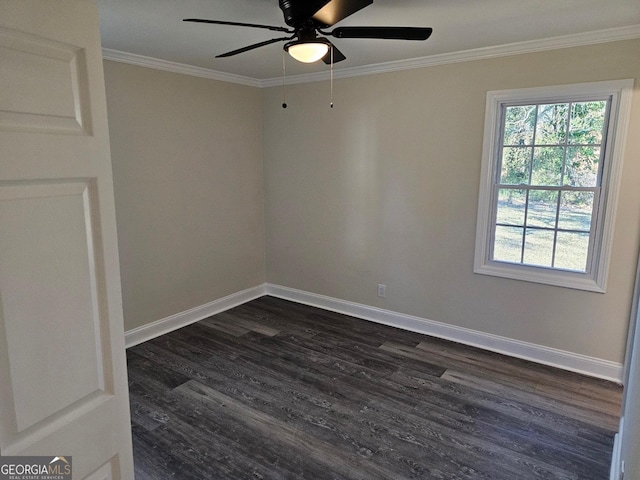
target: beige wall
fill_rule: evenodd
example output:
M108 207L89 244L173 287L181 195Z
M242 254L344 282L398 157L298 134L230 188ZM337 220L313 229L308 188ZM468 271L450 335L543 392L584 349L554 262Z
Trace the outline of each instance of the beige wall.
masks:
M259 89L105 61L105 72L122 278L125 331L204 304L244 289L260 285L265 281L261 102Z
M329 84L322 82L287 87L288 109L282 110L280 88L258 89L105 61L105 71L116 198L126 330L193 308L265 281L616 362L622 363L640 235L640 138L640 94L635 93L618 211L608 291L605 295L473 274L473 257L486 91L493 90L635 77L637 91L640 81L639 40L455 64L373 76L338 80L335 84L335 109L329 109ZM381 300L376 294L377 283L387 284L387 298ZM267 267L265 273L265 222Z
M263 91L267 272L269 282L568 351L622 363L640 238L640 59L640 40L621 42L425 68L416 70L335 81L335 109L329 109L329 87L326 81L287 87L289 109L282 109L280 88ZM473 274L473 261L486 91L616 79L635 78L636 82L607 294L600 294ZM377 283L387 284L386 299L377 298Z

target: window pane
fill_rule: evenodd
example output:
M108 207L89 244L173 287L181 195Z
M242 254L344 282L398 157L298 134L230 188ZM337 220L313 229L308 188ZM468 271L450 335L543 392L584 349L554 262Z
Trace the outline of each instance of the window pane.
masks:
M557 237L555 264L556 268L585 272L588 254L589 238L589 233L580 233L558 232Z
M556 217L558 196L559 192L555 191L547 191L533 190L529 192L529 199L526 225L529 226L552 228L556 228Z
M549 186L556 186L560 185L562 175L564 151L564 147L536 147L534 150L533 169L531 183L532 185Z
M537 145L547 145L562 144L565 142L569 109L569 103L559 103L561 104L540 105L538 109L538 114L535 143Z
M568 147L567 152L564 180L564 185L568 185L580 187L593 187L597 186L600 152L600 146L582 146L580 147Z
M520 226L524 226L525 214L526 194L526 190L504 189L500 189L498 197L497 218L495 223Z
M496 226L495 241L494 245L493 260L520 263L521 261L523 233L523 228L515 227Z
M500 183L505 184L517 185L522 184L529 184L529 177L532 149L524 147L505 147L502 152L501 175Z
M561 193L561 200L558 229L577 230L584 232L590 232L594 198L594 192L570 192L566 191Z
M553 231L533 229L526 229L525 243L523 263L536 266L551 267L553 255L554 233Z
M608 102L602 101L596 102L588 102L576 103L572 105L569 135L568 143L579 144L601 144L602 140L607 103Z
M531 145L533 142L533 136L536 114L536 108L534 104L527 106L521 106L507 107L505 110L505 120L503 145Z

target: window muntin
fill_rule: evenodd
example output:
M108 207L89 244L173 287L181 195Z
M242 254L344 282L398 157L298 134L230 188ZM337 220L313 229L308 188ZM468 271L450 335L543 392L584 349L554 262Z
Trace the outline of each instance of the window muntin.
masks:
M581 272L588 272L593 244L593 219L596 215L602 179L602 154L606 138L606 127L610 104L610 99L588 99L583 101L525 104L503 104L501 114L500 143L493 196L494 222L490 260L525 265Z

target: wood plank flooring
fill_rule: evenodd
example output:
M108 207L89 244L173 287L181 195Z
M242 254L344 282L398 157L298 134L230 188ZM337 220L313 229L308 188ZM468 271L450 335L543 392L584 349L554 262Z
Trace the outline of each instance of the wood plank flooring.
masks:
M460 345L269 297L262 298L132 348L127 351L136 480L243 479L380 479L607 480L613 441L621 403L621 387L605 382Z

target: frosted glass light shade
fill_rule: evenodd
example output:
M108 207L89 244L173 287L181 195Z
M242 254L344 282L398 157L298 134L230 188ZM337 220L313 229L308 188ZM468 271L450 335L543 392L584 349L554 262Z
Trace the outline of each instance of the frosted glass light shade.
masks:
M328 51L329 47L328 44L320 42L312 42L308 43L298 43L288 46L287 52L295 59L304 63L312 63L324 57Z

